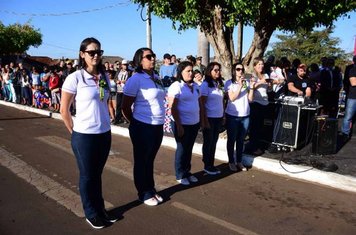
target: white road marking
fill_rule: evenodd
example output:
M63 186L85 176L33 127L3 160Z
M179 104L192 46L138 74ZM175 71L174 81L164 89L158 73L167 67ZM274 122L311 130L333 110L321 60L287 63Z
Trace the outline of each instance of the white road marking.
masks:
M171 205L179 209L186 211L186 212L211 222L238 233L244 235L258 235L258 234L254 232L244 228L228 222L200 211L181 203L177 202L172 202Z
M4 149L0 147L0 164L7 168L11 171L16 175L37 188L41 194L46 196L52 199L72 212L79 217L84 217L80 196L64 186L50 178L42 174L22 160L16 157ZM110 203L105 200L105 204L107 208L111 208L114 206Z

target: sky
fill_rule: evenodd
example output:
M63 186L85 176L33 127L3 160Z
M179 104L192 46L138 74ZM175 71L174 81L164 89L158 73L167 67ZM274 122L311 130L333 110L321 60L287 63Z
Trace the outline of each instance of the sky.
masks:
M141 9L128 0L102 0L98 1L78 0L0 0L0 20L5 26L16 23L23 24L29 22L34 28L39 29L42 35L42 45L37 48L32 47L26 52L33 56L48 56L55 59L62 58L77 58L80 44L82 40L88 37L95 37L100 41L105 55L110 56L120 56L131 61L136 49L147 46L146 39L146 22L141 19ZM164 53L176 54L178 58L184 58L188 55L197 55L197 29L190 29L180 33L172 28L172 21L168 19L162 19L152 15L152 48L159 58L162 58ZM352 52L354 48L354 42L356 35L356 12L351 12L349 18L340 18L335 21L335 29L332 36L341 39L340 47L347 52ZM253 36L253 28L244 26L243 54L247 53ZM276 42L275 34L283 34L277 31L272 36L270 43ZM145 10L142 15L145 19ZM210 55L213 55L212 48Z

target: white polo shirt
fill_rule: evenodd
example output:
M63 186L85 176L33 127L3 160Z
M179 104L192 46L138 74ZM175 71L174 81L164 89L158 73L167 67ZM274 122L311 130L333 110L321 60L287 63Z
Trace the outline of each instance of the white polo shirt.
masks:
M93 76L84 70L79 70L68 75L63 84L62 89L64 91L75 95L76 107L76 116L73 122L73 130L80 133L87 134L98 134L108 132L111 128L110 123L110 119L107 102L109 95L110 90L106 88L104 94L104 98L101 102L99 94L99 88L95 81ZM108 78L105 78L108 84Z
M184 81L180 81L182 82L176 81L168 88L168 97L175 98L179 101L178 102L177 107L181 123L181 124L186 125L194 125L200 122L200 116L199 111L200 113L199 103L200 91L199 86L195 83L193 83L193 92Z
M238 97L233 101L232 102L229 98L228 101L227 106L225 112L230 115L232 116L239 117L245 117L250 115L250 107L248 99L248 91L249 83L250 82L246 81L246 88L242 88ZM225 91L228 92L230 91L235 92L238 90L241 85L241 84L234 83L233 84L231 79L225 83Z
M267 92L268 88L268 83L259 85L257 89L255 89L254 94L253 102L255 102L265 106L269 104ZM259 80L256 75L253 74L251 78L253 80L256 82L260 81ZM267 80L269 78L267 74L264 74L264 76Z
M201 92L201 96L205 96L207 97L205 105L206 113L207 117L214 118L219 118L223 117L223 101L224 95L223 88L219 88L218 83L214 81L213 80L214 86L215 87L209 87L207 82L205 81L201 84L200 88Z
M136 73L127 80L124 87L124 95L132 97L136 97L133 106L133 118L144 123L155 125L160 125L164 124L165 116L165 109L164 104L165 94L164 87L156 83L152 80L148 74L143 72L144 73ZM154 80L159 79L158 75L154 74Z

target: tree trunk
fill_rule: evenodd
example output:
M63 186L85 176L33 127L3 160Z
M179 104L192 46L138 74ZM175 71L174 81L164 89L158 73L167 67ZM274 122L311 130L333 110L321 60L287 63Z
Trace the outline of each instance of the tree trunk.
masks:
M210 46L208 40L205 35L200 29L200 27L199 26L197 30L198 32L198 49L197 56L202 56L202 64L206 66L207 66L210 61Z
M213 48L215 56L214 60L220 63L222 67L222 75L226 80L231 78L231 68L234 55L234 45L232 39L233 28L228 28L223 25L222 17L221 12L221 7L217 6L214 11L214 20L210 28L204 28L203 30L210 44Z
M261 27L255 26L254 31L254 36L250 47L246 55L243 60L243 63L245 67L246 67L248 72L252 72L253 68L253 59L257 57L261 57L262 58L267 47L269 43L269 41L275 29L276 28L270 27L264 27L266 26Z

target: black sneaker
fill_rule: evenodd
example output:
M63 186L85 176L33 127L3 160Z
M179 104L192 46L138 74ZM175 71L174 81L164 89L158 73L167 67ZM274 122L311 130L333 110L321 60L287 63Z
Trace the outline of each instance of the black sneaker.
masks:
M96 216L92 218L86 218L86 221L95 229L101 229L105 227L105 225L101 218L98 216Z
M213 167L205 167L204 170L207 174L212 175L216 175L221 173L221 171L217 169L218 168L211 166Z
M100 216L104 221L112 223L116 222L119 218L115 216L111 215L109 215L107 211L104 209Z

